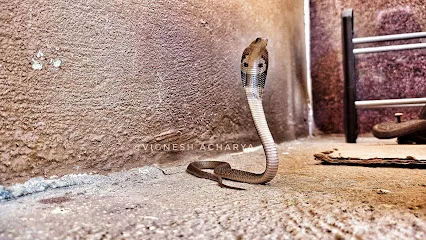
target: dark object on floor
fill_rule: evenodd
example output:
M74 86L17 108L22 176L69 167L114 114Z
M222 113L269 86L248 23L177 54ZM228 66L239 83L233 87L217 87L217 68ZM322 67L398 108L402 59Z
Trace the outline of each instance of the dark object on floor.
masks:
M388 167L411 168L426 168L426 160L418 160L413 157L409 156L405 158L370 158L368 159L354 158L334 157L324 154L314 154L315 160L321 161L322 164L327 165L342 165L357 166L380 167Z
M388 139L398 137L398 144L426 144L426 104L420 114L419 119L411 120L403 122L401 120L402 114L398 113L395 114L396 120L395 122L386 122L377 124L373 128L373 134L376 138L383 139Z

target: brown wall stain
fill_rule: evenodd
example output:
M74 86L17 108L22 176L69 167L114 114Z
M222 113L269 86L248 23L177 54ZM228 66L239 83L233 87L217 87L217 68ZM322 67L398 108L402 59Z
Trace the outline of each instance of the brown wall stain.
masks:
M343 86L342 63L341 34L341 19L340 15L344 8L353 8L355 22L354 31L356 37L372 36L413 32L426 31L426 15L423 1L367 1L356 0L352 1L312 1L311 6L311 51L313 92L315 123L319 130L328 133L338 133L343 132ZM426 83L425 79L426 69L426 50L409 50L405 51L356 55L359 78L357 82L357 92L359 100L426 97ZM358 118L361 132L370 132L373 125L381 122L394 120L393 113L398 112L403 112L406 119L418 118L421 108L388 108L386 109L364 109L358 110ZM399 44L424 42L424 40L395 41L391 44ZM381 43L379 44L359 45L355 47L363 47L388 45L392 43Z
M270 65L264 100L266 116L277 142L306 135L306 99L303 88L305 69L303 23L303 1L122 1L12 1L0 4L0 184L21 181L29 177L92 171L107 172L159 162L163 163L190 158L198 158L224 153L187 150L170 151L145 149L146 144L182 144L193 145L234 143L259 144L241 85L239 69L241 54L245 47L259 35L269 38Z

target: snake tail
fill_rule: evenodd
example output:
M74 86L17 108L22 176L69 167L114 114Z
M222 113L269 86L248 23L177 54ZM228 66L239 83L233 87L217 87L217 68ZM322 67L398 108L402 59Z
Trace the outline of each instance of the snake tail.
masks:
M208 172L203 171L200 169L213 169L219 165L223 164L230 168L229 164L227 162L215 161L197 161L189 164L187 168L187 172L191 174L200 178L203 178L212 180L217 182L220 187L232 189L237 190L246 190L243 188L235 187L227 185L222 183L222 177L219 176Z

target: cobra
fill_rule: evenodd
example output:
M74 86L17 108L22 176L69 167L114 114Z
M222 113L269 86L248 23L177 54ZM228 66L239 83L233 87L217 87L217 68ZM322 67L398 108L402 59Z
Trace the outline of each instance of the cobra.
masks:
M258 37L243 51L241 62L241 78L243 87L245 91L248 103L257 132L263 146L266 157L266 168L263 173L254 173L231 168L230 163L219 161L196 161L189 164L187 168L187 172L195 176L212 180L218 182L219 186L233 189L244 190L241 188L229 186L222 183L222 179L226 179L241 182L253 184L264 184L272 180L276 175L278 168L278 156L276 146L267 124L262 104L262 98L264 90L268 67L268 52L266 48L268 39ZM201 169L213 169L213 173L204 171Z

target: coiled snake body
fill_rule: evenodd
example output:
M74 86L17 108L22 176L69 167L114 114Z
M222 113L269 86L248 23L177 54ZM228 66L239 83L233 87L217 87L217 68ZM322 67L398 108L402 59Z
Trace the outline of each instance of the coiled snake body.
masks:
M226 179L241 182L255 184L264 184L272 180L276 175L278 168L278 156L276 146L269 129L266 121L262 104L262 99L268 67L268 53L266 49L267 43L267 38L257 38L244 50L241 61L241 78L254 123L264 149L266 157L266 168L264 172L260 174L234 169L232 169L229 163L218 161L198 161L190 163L187 168L187 172L198 177L209 179L219 182L219 186L234 189L243 190L240 188L229 186L222 183L222 179ZM202 171L202 169L213 169L213 173Z

